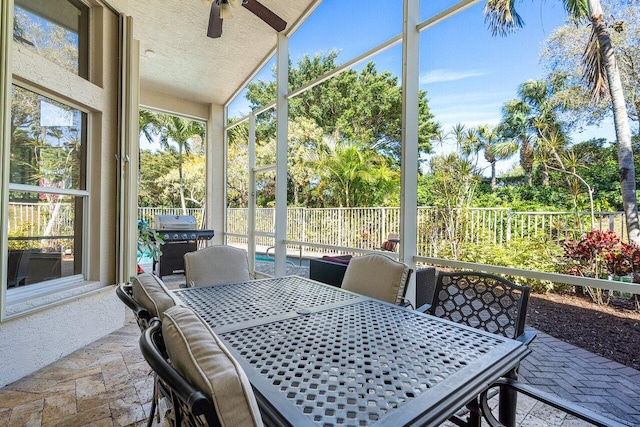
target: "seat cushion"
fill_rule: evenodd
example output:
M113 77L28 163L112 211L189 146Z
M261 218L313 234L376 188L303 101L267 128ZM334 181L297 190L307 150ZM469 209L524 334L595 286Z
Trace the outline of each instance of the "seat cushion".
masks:
M371 254L352 258L346 270L341 287L344 289L394 304L400 304L403 298L407 280L410 269L406 264L398 262L384 255L375 254Z
M193 252L189 252L184 255L185 269L185 273L187 286L204 286L220 284L245 282L251 280L246 250L224 245L215 245Z
M234 427L253 426L263 426L258 406L250 383L241 367L210 327L190 307L176 306L166 311L162 326L164 342L172 365L194 386L210 398L214 404L217 414L222 426Z
M178 303L161 279L156 276L149 273L144 273L135 277L132 283L132 291L134 300L143 307L147 309L152 317L159 317L162 321L164 312L169 308L174 306Z

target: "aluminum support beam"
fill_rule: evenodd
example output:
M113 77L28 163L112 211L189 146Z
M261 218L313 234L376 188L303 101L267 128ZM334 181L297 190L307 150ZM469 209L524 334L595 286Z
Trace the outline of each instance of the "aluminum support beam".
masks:
M419 33L417 29L420 4L419 0L403 0L404 13L403 22L402 103L402 142L401 161L400 234L401 238L400 247L400 259L414 269L417 244L417 207L418 153L418 129L419 119L418 115L419 95ZM407 293L409 299L415 302L415 273L411 279Z
M276 60L277 78L276 121L276 189L275 220L275 276L280 277L286 275L286 246L285 242L287 226L287 170L288 128L288 103L287 99L288 87L288 37L279 32L277 42L277 56Z

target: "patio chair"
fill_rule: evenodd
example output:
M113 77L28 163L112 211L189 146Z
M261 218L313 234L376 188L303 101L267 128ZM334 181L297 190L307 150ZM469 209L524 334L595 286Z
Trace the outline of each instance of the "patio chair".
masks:
M161 323L156 317L140 339L140 348L143 356L155 373L153 407L159 394L168 400L167 404L170 408L165 415L170 426L189 426L220 425L212 403L206 396L192 385L170 364L163 339ZM149 420L149 427L153 422L154 412L152 411Z
M385 251L394 252L396 251L398 243L400 242L399 235L394 233L390 233L387 237L387 240L384 241L379 248L375 248L377 249Z
M134 299L133 294L132 285L129 283L122 283L116 287L116 294L123 303L132 310L137 323L141 331L144 332L148 327L152 317L147 309L141 305Z
M546 405L550 406L575 417L592 425L603 427L620 427L628 425L613 420L586 408L580 406L549 393L538 390L531 386L510 378L502 378L493 384L481 394L480 399L481 412L490 426L494 427L505 426L493 414L490 406L488 402L493 388L500 387L501 391L506 388L525 395Z
M420 307L420 311L427 312L432 315L517 340L527 345L535 338L535 334L524 330L530 287L517 285L504 278L490 274L477 272L438 272L432 304ZM480 425L480 409L478 400L474 400L466 405L469 410L467 421L462 418L467 413L460 413L450 421L462 426ZM517 379L517 367L506 377ZM513 391L502 390L501 399Z
M186 284L190 287L232 283L246 282L252 279L249 269L247 254L245 250L225 245L217 245L184 254Z
M133 280L131 285L127 284L122 284L117 287L116 292L118 296L128 307L132 309L139 327L143 333L148 329L152 320L158 318L162 319L166 310L171 307L175 306L178 302L169 291L160 278L150 273L144 273L136 276ZM151 406L148 427L151 427L153 419L157 406L157 400L156 385L154 382L154 395Z
M385 255L379 254L370 254L351 258L346 270L341 287L346 290L350 291L395 304L403 304L408 282L412 271L406 264L396 261Z
M222 425L244 427L263 426L261 415L250 383L243 370L218 337L209 327L192 309L182 306L176 306L166 311L161 328L156 322L139 341L144 356L157 374L159 384L158 389L167 391L173 403L173 418L175 425L206 426Z
M7 282L7 288L22 286L26 285L26 281L31 254L32 250L9 250L8 253Z

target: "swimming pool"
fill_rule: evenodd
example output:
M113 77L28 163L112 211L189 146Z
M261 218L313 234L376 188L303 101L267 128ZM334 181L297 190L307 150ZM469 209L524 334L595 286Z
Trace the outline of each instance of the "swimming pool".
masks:
M302 263L300 263L299 257L287 256L287 262L297 266L301 265L307 267L309 266L309 262L308 258L302 258ZM141 258L136 258L139 259L138 264L152 264L153 260L148 252L145 252ZM263 253L257 253L255 259L256 261L269 262L274 262L274 258L270 257ZM140 253L136 254L139 257Z
M304 258L300 259L299 257L291 256L287 256L287 263L293 265L298 266L309 267L309 258ZM274 258L270 257L263 253L257 253L255 257L256 262L257 261L270 262L274 262Z

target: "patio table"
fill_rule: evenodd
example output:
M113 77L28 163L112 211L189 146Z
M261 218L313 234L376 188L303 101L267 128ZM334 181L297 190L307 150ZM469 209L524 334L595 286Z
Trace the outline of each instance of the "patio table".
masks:
M253 387L266 424L299 426L436 425L448 419L461 407L518 364L530 352L522 343L363 296L297 276L289 276L241 283L175 290L175 294L184 304L193 308L222 339L244 369Z

